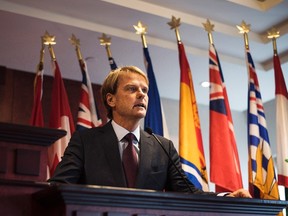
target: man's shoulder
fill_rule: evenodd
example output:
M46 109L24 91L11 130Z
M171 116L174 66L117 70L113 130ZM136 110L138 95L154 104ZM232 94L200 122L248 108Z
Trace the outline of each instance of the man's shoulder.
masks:
M144 135L147 139L147 137L150 138L154 139L156 141L158 141L154 138L153 137L153 135L156 136L160 141L166 143L170 143L171 141L171 140L164 137L160 135L156 134L151 135L153 134L151 134L142 129L140 130L141 132L142 137Z
M79 132L80 134L80 136L86 136L96 134L105 134L103 133L109 132L114 129L112 127L112 126L110 122L107 123L100 126L87 129L84 130Z

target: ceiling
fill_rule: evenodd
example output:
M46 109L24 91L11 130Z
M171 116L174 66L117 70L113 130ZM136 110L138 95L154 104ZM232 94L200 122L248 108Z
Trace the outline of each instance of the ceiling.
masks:
M175 33L167 24L173 16L181 18L180 35L185 47L192 74L197 102L198 104L209 105L209 89L200 86L201 81L209 81L208 70L208 38L202 24L208 19L215 25L213 34L214 42L219 55L229 99L231 109L237 111L247 110L247 72L244 51L244 39L236 27L244 20L247 24L251 24L251 30L248 34L250 49L257 71L263 101L267 102L274 98L274 79L272 58L273 54L272 42L267 37L267 32L274 26L280 31L280 36L277 40L278 53L281 58L283 72L287 83L288 73L288 0L164 0L48 0L0 0L0 26L1 30L0 55L0 65L30 72L34 72L39 61L41 44L41 38L47 30L50 35L56 36L56 44L54 49L63 78L81 80L81 75L74 48L68 40L73 34L80 39L82 56L86 59L90 76L92 82L101 84L110 69L105 48L100 45L99 38L104 33L111 38L111 52L118 66L129 65L135 65L144 70L141 36L135 33L133 26L140 21L148 27L146 37L161 98L179 100L179 83L180 75L178 53ZM47 75L52 75L49 52L46 48L44 70Z

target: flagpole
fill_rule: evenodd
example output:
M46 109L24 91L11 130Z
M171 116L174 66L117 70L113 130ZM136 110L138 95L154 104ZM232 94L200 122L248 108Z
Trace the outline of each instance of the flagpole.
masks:
M47 166L47 178L49 178L53 173L56 165L54 164L55 158L57 158L58 157L53 154L57 151L54 149L57 144L56 141L53 146L48 148L48 152L47 159L48 159ZM52 45L54 45L56 44L55 40L55 36L49 35L50 34L46 31L44 35L42 37L42 41L44 46L47 45L51 58L52 62L56 63L56 59L54 51ZM53 91L52 89L52 93L53 95ZM66 138L62 138L63 140ZM54 80L55 83L55 78ZM55 77L55 75L53 76ZM60 140L59 142L61 142ZM57 153L56 154L57 156Z
M143 25L141 21L138 21L138 25L136 26L137 25L133 25L134 29L136 30L136 34L140 34L141 36L142 44L144 48L147 48L147 46L148 48L146 39L145 34L147 33L146 29L147 31L147 26Z
M277 45L276 40L279 36L280 38L280 32L278 31L274 28L272 28L271 31L268 32L267 38L272 39L273 49L274 55L277 55Z
M251 26L250 24L246 24L244 20L243 22L242 20L241 25L236 25L236 26L238 29L240 34L243 34L244 40L245 51L246 53L248 49L249 51L249 45L248 34L250 31L250 26ZM249 82L249 68L247 56L246 54L246 64L248 75L248 84Z
M177 42L180 43L181 43L180 32L179 34L179 29L178 29L181 24L180 20L181 22L180 18L176 19L176 17L172 16L172 17L171 21L167 23L170 27L171 31L173 29L175 30L176 38Z
M32 111L30 119L30 124L34 126L37 126L44 127L44 120L42 106L43 85L43 78L44 60L45 46L43 42L43 38L41 36L41 43L40 58L39 62L37 66L36 73L34 80L34 86L33 90L34 94L33 95L33 104Z
M56 37L52 35L48 35L50 34L46 31L43 37L42 36L43 43L44 45L48 45L49 52L51 57L52 61L56 61L55 52L54 54L53 45L57 44L56 43L55 38Z
M283 162L285 167L286 166L287 160L282 154L284 150L285 152L285 147L287 147L287 142L283 142L286 138L286 137L282 131L286 128L283 124L285 120L286 114L285 109L283 109L284 105L284 101L277 99L279 93L276 89L280 89L281 83L283 88L284 89L286 89L285 79L284 81L283 79L283 73L281 67L279 69L276 65L277 59L279 60L279 58L277 49L277 45L276 41L279 36L280 38L280 32L275 29L277 28L272 28L269 32L268 30L267 38L272 40L274 59L275 86L276 106L276 130L278 133L276 137L277 137L277 155L278 179L278 183L280 186L280 177L284 176L286 175L285 171L283 174ZM285 195L284 199L287 200L288 195L288 191L287 184L283 183L284 182L282 179L281 184L284 188L284 195ZM281 127L280 131L277 127ZM288 215L288 214L287 210L285 215ZM284 90L283 91L285 95L285 90ZM279 61L279 65L280 65L280 61ZM282 77L282 79L278 78ZM282 81L283 83L280 82ZM276 86L279 85L278 87ZM286 91L287 94L287 89ZM285 159L284 161L282 160Z
M76 37L73 33L71 38L69 38L69 39L72 45L76 46L75 47L76 54L79 61L79 62L83 62L83 59L82 54L80 48L80 40L76 38Z
M248 94L250 94L250 81L251 77L249 65L249 60L247 54L247 53L249 50L249 46L248 33L250 30L250 24L247 25L244 20L243 22L242 20L241 25L236 25L236 26L238 29L240 34L243 34L244 40L245 51L246 63L247 70L248 76ZM257 194L257 198L261 198L260 197L259 191L254 189L254 181L252 171L251 152L249 140L249 137L248 139L248 153L249 157L248 162L248 186L249 190L253 197ZM248 112L250 112L249 109L250 111L249 97L248 99ZM249 118L248 120L248 128L249 126ZM248 137L249 135L249 128L248 130Z
M41 38L41 44L42 46L40 52L40 60L38 65L38 69L39 71L43 70L44 64L44 58L45 50L45 46L43 38Z
M248 49L249 49L249 45L248 34L250 31L251 24L250 26L250 24L246 24L245 21L242 21L240 27L238 24L237 27L239 31L239 33L244 35L244 40L245 48Z
M111 37L106 37L108 36L104 33L102 33L102 37L99 37L100 45L105 46L105 47L107 54L108 58L112 58L112 53L110 48L111 42Z
M100 44L101 46L105 46L106 51L109 63L111 70L113 70L117 69L117 67L116 63L113 58L112 55L110 47L111 43L111 37L106 37L108 36L104 33L103 32L102 37L99 37Z
M213 38L212 33L214 30L214 24L211 24L210 20L208 18L206 22L207 23L202 23L204 27L205 31L206 30L208 34L209 45L210 43L211 45L215 43L213 43Z

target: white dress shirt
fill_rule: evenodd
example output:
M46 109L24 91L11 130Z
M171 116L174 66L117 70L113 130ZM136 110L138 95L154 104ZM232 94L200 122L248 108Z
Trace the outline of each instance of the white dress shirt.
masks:
M128 143L125 139L122 139L129 133L133 133L136 138L136 140L133 140L133 145L137 153L137 160L139 160L138 157L140 150L139 146L140 134L140 126L139 126L133 131L129 131L116 123L116 122L112 120L112 126L115 132L118 139L119 149L121 160L122 158L123 150L127 147Z

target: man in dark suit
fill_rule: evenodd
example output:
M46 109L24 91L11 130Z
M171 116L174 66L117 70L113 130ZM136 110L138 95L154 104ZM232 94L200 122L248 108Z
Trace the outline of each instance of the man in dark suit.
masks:
M69 183L123 187L130 187L142 189L148 189L160 191L166 191L189 192L199 194L206 194L217 195L216 193L210 192L205 192L196 188L188 179L182 170L179 156L172 142L165 138L157 135L174 164L173 164L160 145L153 136L147 133L140 128L140 121L145 117L148 104L148 95L147 97L149 82L147 76L139 68L132 66L126 66L110 72L104 82L102 88L102 98L107 110L107 115L110 120L106 125L74 133L65 151L62 159L49 182L64 183ZM227 196L247 197L251 197L248 191L241 189L229 194ZM131 134L132 141L126 140L126 134ZM131 146L130 151L131 155L126 157L128 146ZM182 174L182 177L175 167L175 164ZM128 157L128 165L125 164Z

